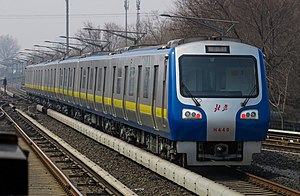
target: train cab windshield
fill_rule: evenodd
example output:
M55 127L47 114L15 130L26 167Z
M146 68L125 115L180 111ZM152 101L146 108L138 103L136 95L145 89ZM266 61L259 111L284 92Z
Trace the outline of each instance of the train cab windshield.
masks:
M180 92L183 97L221 98L252 98L258 96L257 73L256 59L251 56L211 56L189 55L182 55L179 60L180 82Z

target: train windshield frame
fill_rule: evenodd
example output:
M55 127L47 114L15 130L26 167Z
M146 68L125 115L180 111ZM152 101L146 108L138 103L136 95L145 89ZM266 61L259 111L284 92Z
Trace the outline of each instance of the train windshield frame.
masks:
M179 70L180 90L180 94L184 97L215 98L254 98L258 96L259 88L258 81L257 62L256 57L248 55L182 55L179 59Z

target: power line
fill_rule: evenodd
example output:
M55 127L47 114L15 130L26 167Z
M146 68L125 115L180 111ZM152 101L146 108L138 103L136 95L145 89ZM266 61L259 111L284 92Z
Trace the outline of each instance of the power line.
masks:
M6 19L15 18L26 18L43 17L65 17L65 15L61 14L38 14L20 15L1 15L0 13L0 18L8 18ZM124 13L113 13L109 14L70 14L71 17L81 17L98 16L117 16L124 17ZM149 13L139 13L142 15L155 15L157 14ZM136 13L128 13L128 15L136 16Z

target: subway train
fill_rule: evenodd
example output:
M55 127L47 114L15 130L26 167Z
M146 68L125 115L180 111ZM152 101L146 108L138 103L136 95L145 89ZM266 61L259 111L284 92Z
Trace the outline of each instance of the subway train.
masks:
M130 48L111 53L65 59L26 66L25 90L38 102L49 108L54 109L131 143L138 145L173 162L186 166L231 165L250 165L253 153L259 153L261 149L261 143L266 137L270 120L267 85L263 54L260 49L243 43L237 40L222 38L218 39L204 38L195 39L181 39L170 41L167 45Z

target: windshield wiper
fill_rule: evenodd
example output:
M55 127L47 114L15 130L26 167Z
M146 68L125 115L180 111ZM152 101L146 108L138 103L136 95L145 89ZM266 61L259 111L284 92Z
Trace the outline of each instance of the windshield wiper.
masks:
M257 85L255 84L254 84L253 88L252 88L247 97L241 104L242 107L245 107L250 99L250 95L251 97L256 90L257 89Z
M184 89L188 95L190 98L191 96L191 98L194 102L196 106L201 106L201 105L198 101L192 94L190 91L182 81L181 84L181 85Z

